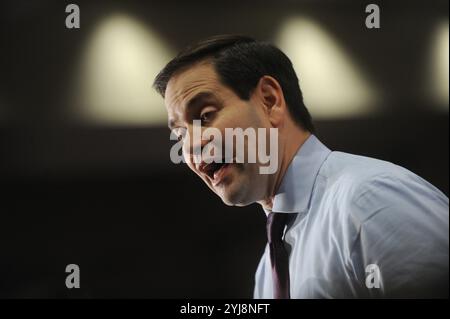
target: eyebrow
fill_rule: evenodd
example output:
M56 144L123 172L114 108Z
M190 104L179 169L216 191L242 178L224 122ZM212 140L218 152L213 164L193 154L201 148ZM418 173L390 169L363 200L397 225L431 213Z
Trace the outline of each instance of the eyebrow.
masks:
M214 93L208 91L204 91L198 93L191 98L186 104L186 110L194 109L198 108L204 104L205 102L213 100L213 101L217 102L217 99ZM175 125L175 121L174 119L170 119L168 123L169 130L173 130L173 129Z

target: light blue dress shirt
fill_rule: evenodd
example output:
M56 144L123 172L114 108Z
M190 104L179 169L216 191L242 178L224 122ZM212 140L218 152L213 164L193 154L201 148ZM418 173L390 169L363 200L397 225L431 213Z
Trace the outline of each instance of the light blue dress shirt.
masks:
M449 200L443 193L425 180L406 169L388 162L341 152L332 152L312 134L302 146L293 159L274 198L272 212L298 213L292 224L287 226L284 235L285 246L290 251L289 264L291 298L360 298L383 297L430 297L448 294L449 228ZM269 250L268 245L256 270L254 298L273 298L272 277Z

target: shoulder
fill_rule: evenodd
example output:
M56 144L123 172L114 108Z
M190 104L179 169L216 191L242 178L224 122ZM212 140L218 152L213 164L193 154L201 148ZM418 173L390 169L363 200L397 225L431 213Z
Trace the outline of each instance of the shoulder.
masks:
M326 192L335 198L342 214L346 215L354 222L359 224L370 218L374 214L382 211L389 207L411 208L418 201L436 201L443 205L448 207L448 198L434 186L422 178L407 169L389 162L367 157L340 152L331 152L318 175L326 181Z
M376 187L376 181L384 176L397 175L401 175L405 169L392 163L368 157L339 152L332 152L325 161L320 170L318 176L325 184L325 193L330 196L339 201L340 205L348 205L352 203L363 193L369 189Z
M407 170L392 163L378 159L341 152L331 152L321 169L319 174L327 179L331 183L354 185L364 184L365 183L372 180L374 177L385 174L402 174Z

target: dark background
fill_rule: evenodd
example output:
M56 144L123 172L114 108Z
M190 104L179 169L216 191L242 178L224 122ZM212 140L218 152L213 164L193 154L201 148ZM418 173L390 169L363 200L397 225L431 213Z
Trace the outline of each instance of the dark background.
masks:
M327 27L386 93L375 114L367 116L315 120L317 135L329 148L384 159L406 167L431 182L448 195L448 105L438 105L424 93L426 81L424 68L432 31L436 21L448 18L448 1L375 1L382 8L382 28L371 33L363 27L366 1L272 1L222 2L130 1L76 1L81 9L81 29L68 31L64 26L66 2L60 1L20 1L3 1L0 7L0 186L0 298L86 297L91 298L227 298L252 296L254 272L265 245L265 215L257 205L240 208L227 207L186 167L172 164L169 158L170 142L168 129L161 125L94 125L73 121L66 116L63 94L86 38L97 20L111 12L119 10L133 14L156 30L177 49L197 39L220 33L245 33L260 39L272 40L277 25L292 12L306 12ZM81 289L68 290L65 286L65 266L72 263L79 264L81 271Z

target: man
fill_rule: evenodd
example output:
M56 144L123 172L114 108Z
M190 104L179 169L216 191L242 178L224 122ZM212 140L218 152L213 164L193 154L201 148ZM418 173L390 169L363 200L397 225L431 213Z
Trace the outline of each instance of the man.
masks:
M217 36L200 42L186 49L166 65L155 80L154 87L164 98L169 118L169 127L182 143L183 156L191 169L228 205L244 206L256 202L262 206L268 217L268 244L256 272L254 298L350 298L383 297L438 297L448 295L448 198L439 190L418 176L403 168L384 161L338 152L332 152L315 137L310 114L304 104L297 77L288 57L272 45L241 36ZM211 142L208 138L193 138L196 120L200 122L201 130L213 128L224 134L227 128L258 129L277 129L277 169L272 174L261 174L262 161L237 161L208 164L205 160L195 161L193 157ZM245 147L251 147L246 138Z

